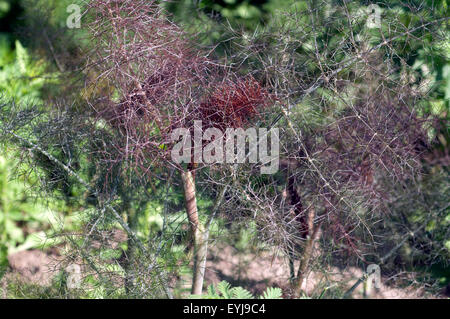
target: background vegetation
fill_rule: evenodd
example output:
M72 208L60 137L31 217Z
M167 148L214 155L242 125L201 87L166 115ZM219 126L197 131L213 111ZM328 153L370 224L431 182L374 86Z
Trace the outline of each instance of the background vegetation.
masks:
M346 212L340 200L330 196L302 162L305 158L295 132L303 134L307 149L315 154L321 152L323 140L337 138L333 124L346 117L348 104L356 105L367 96L380 101L393 99L387 104L412 106L426 138L418 142L421 157L385 161L383 151L374 149L372 155L390 167L375 178L389 195L375 192L369 196L346 182L338 195L351 200L350 209L355 215L329 214L328 221L317 220L322 255L310 262L311 270L325 274L315 290L298 294L286 278L283 297L342 297L348 288L330 275L332 266L343 272L349 267L365 268L368 263L382 263L383 276L392 287L421 287L434 296L442 295L450 281L450 254L449 161L450 55L447 1L376 1L381 13L382 28L367 28L367 20L372 12L372 1L256 1L250 0L202 1L180 0L160 3L164 16L177 24L185 35L195 37L194 50L209 50L208 58L226 66L236 77L252 75L278 99L288 104L291 121L276 116L284 107L277 104L274 111L263 112L259 125L279 121L276 126L285 127L282 143L288 150L283 153L286 159L298 160L298 166L286 166L274 177L256 176L248 166L239 172L210 168L194 172L200 224L211 226L206 241L213 247L233 246L241 255L279 252L301 269L309 236L300 235L268 213L277 206L284 186L293 175L304 206L316 205L317 215L328 209L324 201L330 201L337 212ZM86 8L85 0L0 0L0 131L0 261L3 296L9 298L79 297L84 298L146 298L187 297L192 287L185 285L196 272L194 261L201 243L196 242L185 208L186 184L178 177L179 171L166 164L158 152L145 156L142 165L152 170L144 179L143 168L131 165L136 158L121 157L122 136L95 110L119 102L129 88L116 77L108 77L109 65L95 62L102 58L101 45L104 38L92 38L90 32L98 26L95 15L83 15L82 30L66 28L67 6L75 2ZM13 278L9 257L19 252L37 249L47 252L56 249L59 257L51 284L42 285ZM206 298L250 297L254 295L281 298L281 289L268 287L259 290L240 281L237 275L227 280L240 287L233 288L224 281L206 288ZM81 289L68 290L66 266L72 263L84 265ZM340 168L331 165L350 158L316 158L326 179L337 178ZM373 47L376 51L365 62L375 69L362 73L365 63L338 68ZM365 104L358 112L372 122L390 119L389 110L380 108L381 118L363 112L369 109ZM368 231L358 229L356 219L373 224ZM419 174L405 174L414 162L420 163ZM361 145L371 146L372 140L353 135ZM394 107L398 123L408 125L401 112ZM410 156L409 148L387 156ZM201 85L194 81L190 88L197 96ZM341 139L341 150L347 150L351 142ZM345 229L342 234L331 226L342 224ZM408 90L421 92L419 98L408 94ZM105 150L111 151L116 160L105 157ZM386 35L390 36L389 44L381 47ZM299 208L292 201L286 211ZM354 160L364 161L356 150ZM402 129L392 124L388 132ZM385 215L371 215L379 208ZM166 95L167 102L180 98ZM273 199L274 207L264 206ZM411 144L408 135L402 142Z

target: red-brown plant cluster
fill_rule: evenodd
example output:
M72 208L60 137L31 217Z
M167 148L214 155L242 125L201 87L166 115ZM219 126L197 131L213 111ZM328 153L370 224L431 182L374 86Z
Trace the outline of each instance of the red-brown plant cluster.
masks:
M210 127L216 127L221 129L243 127L250 123L252 119L260 115L260 111L264 108L268 106L270 102L274 100L270 93L257 81L252 76L237 79L233 81L228 79L222 83L207 97L205 101L200 104L199 108L200 118Z

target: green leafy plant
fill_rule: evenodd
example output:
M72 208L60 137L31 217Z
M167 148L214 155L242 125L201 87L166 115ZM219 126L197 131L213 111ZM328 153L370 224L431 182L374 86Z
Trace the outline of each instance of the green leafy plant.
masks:
M192 295L191 298L212 299L254 299L255 297L247 290L239 286L237 287L232 287L231 284L225 281L220 281L215 287L212 283L209 287L208 285L207 293L201 296L197 295ZM282 291L280 288L268 287L257 299L282 299Z
M13 164L12 160L0 155L0 266L7 264L7 256L12 253L32 248L42 247L45 241L45 245L54 244L55 240L47 238L43 230L49 228L51 223L55 219L54 212L47 207L41 202L37 201L26 193L26 182L18 180L11 180L9 172Z
M0 39L0 90L5 97L9 98L13 98L22 102L32 102L36 103L41 101L41 90L46 82L54 76L50 74L46 74L45 79L43 75L47 66L45 60L42 59L34 60L26 48L24 48L20 41L15 40L15 50L11 49L8 39L3 36Z

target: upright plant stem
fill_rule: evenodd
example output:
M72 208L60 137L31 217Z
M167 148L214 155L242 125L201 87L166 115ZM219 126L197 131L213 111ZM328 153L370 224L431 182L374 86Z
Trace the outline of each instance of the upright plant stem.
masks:
M297 273L297 277L293 284L295 298L300 298L302 290L302 286L305 280L307 271L308 271L310 262L313 256L314 245L317 239L320 227L320 223L314 226L315 210L310 207L308 215L308 225L309 233L306 239L305 245L303 251L302 257L300 263Z
M209 231L216 214L224 198L225 193L229 185L223 185L222 188L217 197L212 211L204 226L199 219L196 197L195 178L191 170L181 172L184 190L186 211L193 235L194 245L194 251L193 280L191 293L195 295L201 295L203 287L208 249Z
M195 180L192 171L188 170L186 171L182 171L181 175L183 183L186 211L192 232L192 236L194 243L194 255L193 276L193 280L191 293L198 295L202 293L203 282L206 262L207 246L207 238L205 241L205 231L199 220L196 196Z
M296 298L299 298L301 294L302 290L302 286L305 280L305 276L312 256L312 250L314 245L314 241L315 241L310 235L307 239L303 252L302 259L301 257L300 263L297 274L297 278L294 282L294 293Z
M134 280L134 268L133 266L136 253L136 244L134 240L129 236L127 243L127 248L125 262L125 280L124 284L127 295L131 294L133 290ZM133 208L129 207L126 210L127 217L127 221L132 231L136 231L136 212Z
M192 294L197 295L201 295L202 293L204 279L206 267L206 264L208 247L209 231L204 229L204 228L201 224L195 235L194 254L194 271L192 289Z

